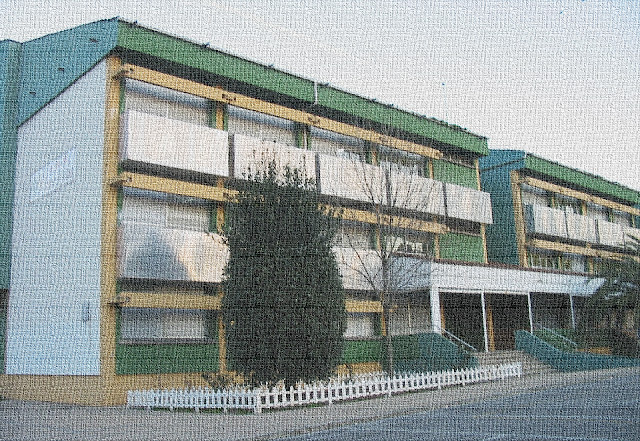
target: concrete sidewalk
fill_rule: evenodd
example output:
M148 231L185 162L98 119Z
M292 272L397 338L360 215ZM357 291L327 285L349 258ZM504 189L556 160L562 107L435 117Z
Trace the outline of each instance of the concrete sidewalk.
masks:
M107 407L103 408L8 400L0 401L0 439L7 440L224 440L269 439L298 434L387 417L437 409L455 405L479 402L485 399L508 396L533 391L550 389L572 384L592 382L640 372L640 368L630 368L570 373L552 373L444 389L316 407L299 408L268 412L259 415L234 413L224 414L220 413L131 409L124 407Z

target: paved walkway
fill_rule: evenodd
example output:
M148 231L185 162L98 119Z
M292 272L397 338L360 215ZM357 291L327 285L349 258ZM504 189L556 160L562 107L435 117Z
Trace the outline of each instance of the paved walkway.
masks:
M101 408L8 400L0 401L0 439L5 440L224 440L269 439L300 434L398 415L407 415L462 404L477 403L485 399L505 398L528 392L552 389L574 384L605 380L640 373L640 368L631 368L573 373L555 373L511 379L499 382L486 383L352 402L339 403L330 406L310 407L268 412L260 414L174 412L159 410L128 409L124 407L107 407Z

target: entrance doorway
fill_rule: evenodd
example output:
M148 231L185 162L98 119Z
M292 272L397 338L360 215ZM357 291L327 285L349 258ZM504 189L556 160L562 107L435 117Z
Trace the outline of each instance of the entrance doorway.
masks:
M482 304L482 299L480 294L459 293L440 293L440 302L441 310L442 328L448 331L480 351L484 350L485 346L484 341L484 330Z
M488 337L490 350L510 350L515 349L515 331L520 330L530 330L529 309L528 297L524 295L486 294L485 299L487 318Z

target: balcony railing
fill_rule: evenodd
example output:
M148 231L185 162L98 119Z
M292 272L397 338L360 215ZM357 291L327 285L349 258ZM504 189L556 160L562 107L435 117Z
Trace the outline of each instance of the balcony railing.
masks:
M228 247L219 235L204 232L161 228L156 226L131 224L127 223L120 226L118 231L119 277L129 278L218 283L222 281L223 269L228 259Z
M307 178L316 180L316 165L314 152L284 145L270 141L262 140L245 135L235 134L233 137L233 145L234 167L233 176L241 179L264 170L265 164L274 163L278 172L283 173L286 167L302 171Z
M621 225L599 219L596 222L596 227L599 244L615 247L624 247L625 239L624 229Z
M164 117L135 111L127 111L122 117L122 126L120 144L120 159L126 161L133 161L221 176L229 176L229 145L227 132Z
M527 231L533 234L540 234L553 237L568 238L565 212L561 210L538 205L525 204L524 208Z
M386 172L384 168L354 160L309 151L240 134L232 135L232 144L230 148L229 133L208 127L136 111L128 111L123 114L120 148L121 161L150 164L218 176L245 179L250 175L262 170L265 163L274 161L279 170L284 170L285 166L302 170L308 178L316 180L319 191L323 194L360 202L390 205L397 208L482 223L492 223L491 201L488 193L452 184L447 184L427 178L394 170Z
M484 192L470 188L448 183L444 185L446 196L446 213L448 217L488 224L492 224L492 213L491 202L489 193Z
M567 230L567 235L569 239L573 239L590 243L597 243L598 239L595 219L585 216L576 214L569 211L565 211Z
M634 238L640 239L640 229L621 225L607 221L573 213L540 205L525 204L524 209L527 232L531 234L539 234L552 237L565 238L593 244L597 244L619 248L624 248Z

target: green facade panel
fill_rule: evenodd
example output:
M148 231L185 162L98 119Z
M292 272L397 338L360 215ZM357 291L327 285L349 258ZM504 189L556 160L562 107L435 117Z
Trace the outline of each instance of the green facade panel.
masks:
M198 372L217 372L219 368L219 349L217 344L188 344L184 343L168 344L122 344L118 343L116 347L116 373L124 375L129 374L189 373Z
M458 233L447 233L440 236L440 259L454 260L468 262L484 262L484 250L482 237Z
M382 348L382 342L379 340L345 340L344 343L341 363L346 364L373 362L379 362L380 360Z
M476 169L457 164L444 160L434 160L433 165L434 179L440 181L472 188L478 190L478 185L477 173Z

